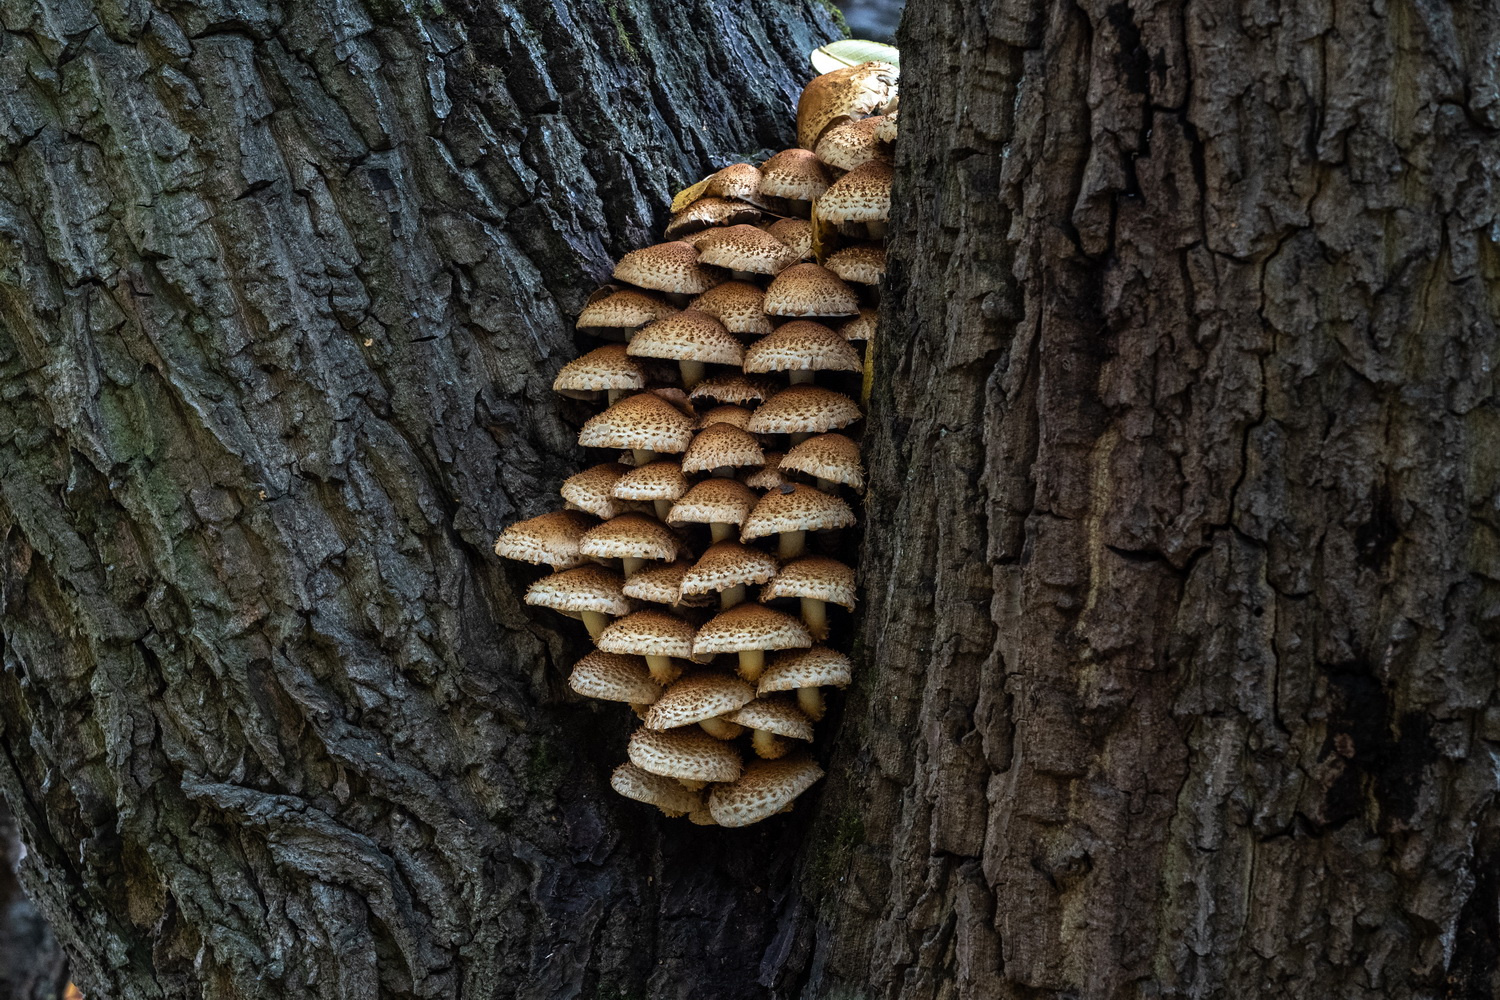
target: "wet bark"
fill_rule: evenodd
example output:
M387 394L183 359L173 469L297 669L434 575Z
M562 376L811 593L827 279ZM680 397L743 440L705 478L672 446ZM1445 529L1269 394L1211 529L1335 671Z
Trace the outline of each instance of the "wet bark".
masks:
M67 963L61 947L47 924L23 892L15 874L22 850L14 818L0 798L0 998L7 1000L62 1000L68 982Z

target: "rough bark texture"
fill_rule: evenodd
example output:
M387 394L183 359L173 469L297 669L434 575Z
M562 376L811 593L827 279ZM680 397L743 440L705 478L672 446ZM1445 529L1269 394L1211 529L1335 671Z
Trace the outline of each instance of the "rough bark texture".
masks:
M850 700L817 840L826 852L809 997L1491 997L1499 995L1500 817L1496 802L1500 723L1500 407L1495 390L1500 308L1500 13L1491 5L1242 0L1047 3L956 0L905 19L898 214L871 432L863 676Z
M0 1000L62 1000L68 980L66 959L59 943L35 907L25 896L14 873L22 851L14 819L0 797Z
M707 169L787 142L809 50L832 35L830 14L819 4L710 0L520 3L407 0L0 0L0 693L0 789L14 805L32 852L22 877L75 956L80 986L98 999L749 995L774 931L772 881L788 879L795 822L727 836L675 823L669 833L608 791L607 774L622 759L628 714L566 696L564 668L584 649L579 633L520 604L530 572L497 561L489 549L502 524L556 506L556 484L584 462L573 432L582 413L549 392L554 370L576 353L570 317L620 252L651 240L671 192Z

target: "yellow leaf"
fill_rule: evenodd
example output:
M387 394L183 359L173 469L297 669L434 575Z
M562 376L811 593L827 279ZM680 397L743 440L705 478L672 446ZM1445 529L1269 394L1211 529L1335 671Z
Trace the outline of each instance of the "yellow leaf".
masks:
M888 44L858 39L843 39L821 47L810 53L810 60L816 72L821 74L870 61L891 63L899 68L899 50Z
M838 233L837 225L825 221L819 216L817 200L813 199L810 216L811 232L811 248L816 262L821 265L834 248Z
M671 204L671 210L674 214L681 211L702 196L712 178L711 174L675 195Z
M868 406L873 387L875 370L875 363L876 339L873 335L866 343L863 374L860 399L862 407L868 412Z

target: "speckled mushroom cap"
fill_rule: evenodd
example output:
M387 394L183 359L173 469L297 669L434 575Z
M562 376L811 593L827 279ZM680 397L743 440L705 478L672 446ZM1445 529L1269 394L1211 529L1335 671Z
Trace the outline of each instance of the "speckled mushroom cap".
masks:
M682 579L679 587L685 595L709 595L718 593L733 587L762 584L774 577L778 569L777 561L766 552L734 541L722 541L712 545Z
M809 83L803 91L798 102L797 123L798 145L806 149L814 149L826 127L841 117L862 118L886 104L895 95L899 70L889 63L868 62L822 74Z
M714 603L711 596L695 595L682 596L680 587L683 579L692 568L692 564L684 561L655 565L638 571L626 580L623 587L625 595L633 599L672 606L706 606Z
M738 163L724 167L710 177L705 193L710 196L734 199L762 207L766 205L765 199L760 195L761 175L760 169L749 163Z
M694 724L739 710L755 698L755 688L750 684L730 674L707 671L702 671L684 676L669 686L648 712L644 721L648 729L665 730Z
M814 152L800 148L794 148L777 153L760 166L760 191L762 195L800 201L810 201L820 196L828 187L831 181L828 171Z
M674 525L717 522L741 525L759 499L750 487L734 479L715 477L696 484L682 497L675 502L668 516L668 523Z
M782 325L747 349L743 363L743 370L752 373L798 370L834 370L859 371L863 366L858 354L847 339L822 324L805 320L797 320Z
M846 426L862 418L857 403L845 395L823 387L808 385L794 385L779 392L757 408L747 428L753 434L820 433Z
M708 427L694 437L682 459L682 467L685 474L708 471L723 467L737 468L747 466L760 466L765 462L763 450L755 437L746 431L727 423L718 423Z
M876 136L880 141L888 143L895 143L898 132L898 116L896 112L876 117L878 124L876 132Z
M795 739L810 741L814 736L812 721L797 706L795 702L788 698L773 695L763 698L757 698L726 717L730 720L746 727Z
M812 240L812 227L809 220L796 218L786 218L778 220L767 227L766 231L792 249L799 261L809 260L813 257Z
M762 335L771 332L772 325L763 308L764 291L752 283L740 281L725 281L692 300L689 307L716 318L730 333Z
M654 518L638 513L625 513L592 528L580 540L580 551L585 555L597 558L636 558L654 560L675 560L682 548L681 542L673 532Z
M755 222L760 216L759 210L753 206L741 202L719 197L705 197L696 200L681 211L674 214L663 233L670 240L686 239L689 235L710 227Z
M874 341L878 319L878 314L876 310L869 308L861 308L858 315L839 326L839 332L847 339L851 341Z
M578 444L588 447L642 449L667 453L684 452L692 439L692 419L659 395L652 392L644 392L621 400L586 422L580 432Z
M852 666L848 657L836 650L821 646L808 649L785 652L774 657L759 680L757 691L761 695L810 687L847 687L852 680Z
M614 616L627 615L632 605L622 592L623 580L620 574L598 566L581 566L550 575L532 584L528 589L524 599L528 605L547 607L558 611L575 613L589 611Z
M817 203L819 217L832 222L883 222L889 219L893 170L888 164L873 159L852 170L833 184Z
M512 524L503 530L495 543L494 550L498 556L534 564L546 564L557 570L566 569L586 563L589 559L579 551L579 543L584 533L597 523L594 519L579 511L562 510L550 512Z
M705 411L699 418L695 426L698 431L717 423L724 423L742 429L746 427L753 411L746 407L729 404L724 404Z
M595 649L575 664L569 677L569 687L575 692L585 697L636 704L653 704L660 696L663 688L652 679L644 660L640 657L602 652Z
M629 358L625 344L610 344L591 351L570 362L560 370L553 383L553 390L560 392L592 392L613 389L639 389L645 386L645 373L639 364Z
M799 558L786 563L774 578L762 588L759 600L763 602L779 598L807 598L840 605L852 611L856 600L855 574L852 568L832 558L816 555Z
M858 444L846 436L838 433L827 433L813 436L792 447L781 461L781 468L802 472L813 477L845 484L859 491L864 486L864 473Z
M798 754L775 760L755 760L746 768L740 779L731 784L718 784L709 795L709 809L715 821L723 827L741 827L752 824L778 813L823 776L823 770L808 756Z
M739 754L731 744L714 738L699 729L657 730L641 728L631 736L627 750L630 761L648 772L682 780L710 782L726 782L735 780L741 773L742 763Z
M635 764L627 762L617 767L611 777L611 787L625 797L655 806L670 818L700 811L703 805L702 792L692 791L671 777L651 773Z
M680 241L672 241L629 252L620 261L613 273L614 279L638 286L677 294L699 294L728 277L722 271L701 263L696 249L690 244Z
M773 650L811 647L812 638L805 625L798 618L755 604L741 604L721 612L699 629L693 645L694 658L705 659L720 653L734 653L750 650Z
M845 171L853 170L866 162L876 159L889 162L889 154L878 138L879 129L885 118L880 116L833 124L818 141L816 149L817 158L831 167Z
M780 463L784 457L783 453L772 451L765 451L766 463L762 468L746 476L744 480L745 485L756 490L773 490L792 485L792 481L780 470Z
M693 388L690 394L691 400L711 399L722 403L741 404L762 402L776 392L778 387L774 380L766 378L755 378L736 373L714 376L706 379Z
M669 403L690 419L696 420L697 416L696 409L684 389L672 386L659 386L648 390Z
M814 263L799 263L786 268L771 283L766 292L762 307L767 313L774 316L805 317L845 316L858 314L858 301L852 289L832 271Z
M853 512L843 500L802 484L792 484L790 490L785 487L769 492L762 497L743 525L741 536L742 542L783 532L829 530L853 525L856 521Z
M886 268L886 252L883 246L873 243L863 243L841 249L827 258L826 266L846 282L865 284L879 284L884 276Z
M587 304L578 317L576 327L634 328L675 313L678 308L663 300L635 289L620 289L600 296Z
M743 346L713 317L701 311L689 309L643 327L628 345L628 354L637 357L648 357L738 366L743 360Z
M614 483L611 489L611 496L616 499L644 501L665 500L676 500L688 490L689 484L678 461L659 460L623 473Z
M669 613L653 609L647 609L619 617L603 630L596 643L602 651L645 656L661 656L686 658L690 656L695 630L691 624Z
M620 476L629 471L629 467L616 461L593 466L566 479L559 490L563 498L583 510L602 518L612 518L621 512L611 495L613 487Z
M765 231L750 225L737 225L712 230L697 244L701 261L736 271L744 271L758 274L775 275L797 261L795 251Z

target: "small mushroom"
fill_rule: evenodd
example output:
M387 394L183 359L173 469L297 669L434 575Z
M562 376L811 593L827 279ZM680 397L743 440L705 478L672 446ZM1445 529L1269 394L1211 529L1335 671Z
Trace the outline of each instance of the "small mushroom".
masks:
M493 548L498 556L534 564L547 564L555 570L567 569L587 563L588 557L579 552L579 543L585 532L597 523L593 519L578 511L562 510L547 513L512 524L503 530Z
M657 290L665 293L674 305L681 306L687 302L687 296L699 294L727 278L723 271L700 262L698 252L691 244L680 241L671 241L628 252L612 272L615 279L642 288Z
M692 419L671 403L653 392L644 392L623 399L586 422L580 432L578 442L581 446L633 450L638 468L650 462L659 453L678 453L685 451L692 438Z
M625 576L629 577L641 569L647 560L676 560L682 549L682 543L672 531L660 522L644 514L625 513L590 529L580 540L580 553L599 559L618 558L622 560Z
M882 115L835 124L825 132L817 144L816 155L818 159L829 166L842 171L850 171L871 160L890 163L890 150L879 138L879 131L885 120Z
M845 224L858 223L863 225L868 236L874 240L884 237L890 211L893 171L890 165L877 160L871 160L850 171L832 185L817 203L816 210L820 218L826 221Z
M720 718L740 709L755 698L755 688L745 681L728 674L705 671L687 675L670 685L649 710L644 721L648 729L664 730L697 724L710 735L721 740L735 739L742 731L741 727Z
M757 691L759 695L795 690L799 708L813 721L822 720L826 711L826 704L821 691L822 687L846 688L852 679L852 669L849 659L837 651L823 646L781 654L774 658L759 680Z
M727 404L741 404L762 402L777 391L778 387L774 381L764 378L752 378L738 373L707 378L690 392L690 398L694 401L708 399Z
M569 688L584 697L628 703L643 719L651 704L659 699L662 689L652 678L646 665L641 657L608 653L595 650L577 662L570 673Z
M801 600L802 617L813 637L818 640L826 640L828 636L826 603L836 603L852 611L856 600L854 571L848 566L830 557L814 555L801 557L783 565L778 573L761 591L760 602L783 598L797 598Z
M802 622L788 615L754 604L740 604L718 614L701 628L694 639L692 651L694 659L705 661L720 653L734 653L738 654L740 675L750 682L757 682L764 666L765 651L811 647L812 639Z
M774 451L765 451L766 465L744 477L744 484L754 490L771 491L793 485L792 481L781 471L780 464L784 457L782 453Z
M631 357L649 357L678 361L684 388L690 391L704 378L706 364L741 365L745 348L717 320L705 313L688 309L645 327L627 345Z
M763 303L764 310L768 315L798 318L832 317L856 315L859 309L858 298L845 282L830 270L815 263L799 263L788 267L775 277L767 289Z
M827 169L814 152L799 148L778 152L761 165L761 195L779 200L788 213L806 219L810 213L811 203L826 191L831 180Z
M620 289L612 286L595 293L578 317L575 327L586 332L628 340L635 330L646 324L677 312L677 307L654 295L634 289Z
M631 603L622 592L623 580L620 575L598 566L581 566L544 577L529 587L524 599L528 605L547 607L582 619L591 637L597 641L611 617L629 614Z
M797 256L791 248L765 231L750 225L738 225L713 230L697 243L700 259L706 263L729 269L733 280L746 281L754 280L756 275L776 275L797 261Z
M851 509L843 500L802 484L793 484L789 491L784 487L766 494L760 499L742 528L740 539L744 543L774 534L779 534L778 557L785 561L801 556L805 549L805 535L807 531L820 531L852 526L856 519Z
M625 345L611 344L591 351L570 362L560 370L553 384L553 390L573 398L594 399L602 391L607 391L610 404L614 403L628 390L636 390L646 387L646 377L642 367L627 356Z
M706 195L738 200L762 208L768 207L769 201L759 193L762 179L760 169L752 164L741 162L724 167L709 177L706 189Z
M724 423L743 430L748 424L749 420L753 413L752 409L732 404L724 404L705 411L699 418L694 429L701 431L716 423Z
M658 460L625 472L616 480L611 488L611 497L618 499L636 501L648 501L654 504L659 519L665 521L673 501L681 497L688 489L688 482L679 462L668 460Z
M640 728L631 736L627 750L630 761L647 772L676 779L689 789L699 789L709 782L719 783L733 781L741 774L743 766L740 756L731 744L714 738L699 729L657 730Z
M719 593L722 609L732 608L745 600L747 586L764 584L775 576L779 567L776 560L767 553L735 541L720 541L709 547L683 578L679 586L683 595L692 596Z
M868 62L846 67L818 76L805 87L799 99L797 111L797 136L799 146L812 151L826 129L842 118L862 118L885 107L896 94L899 69L892 64L881 62Z
M755 207L735 200L719 197L704 197L696 200L672 216L664 232L665 237L669 240L688 240L692 235L709 228L744 223L752 223L760 218L761 212Z
M611 518L623 512L612 497L613 486L631 467L613 462L593 466L566 479L561 486L560 492L564 499L581 510L605 519Z
M886 253L884 247L877 244L861 243L841 249L827 258L825 266L846 282L872 286L872 294L878 294L878 287L884 276L886 267Z
M720 322L729 333L743 335L763 335L772 332L772 325L763 308L764 290L751 283L742 281L727 281L714 287L691 301L689 308L711 316Z
M746 351L742 369L748 373L760 373L786 371L792 384L811 383L816 370L859 371L863 366L861 359L847 339L822 324L804 320L796 320L785 324L758 341Z
M680 675L680 668L672 662L673 657L687 659L692 655L695 630L691 624L666 612L649 609L628 614L609 625L595 640L599 649L609 652L643 656L653 678L660 684L669 684Z
M735 469L746 467L759 467L765 463L764 452L756 438L747 431L726 423L718 423L704 429L696 435L681 460L684 473L711 471L717 477L731 477Z
M813 242L813 229L809 220L797 218L778 219L765 227L766 231L791 248L796 255L798 261L809 261L814 257Z
M738 780L716 786L709 795L709 809L714 820L723 827L740 827L752 824L785 810L794 800L822 777L825 773L810 757L798 754L775 760L756 760L747 766Z
M736 536L757 502L756 494L748 485L733 480L716 477L697 484L673 505L666 521L674 527L691 523L709 523L712 540L717 543Z
M611 787L625 797L657 807L663 814L670 818L701 813L705 807L700 792L688 789L681 782L666 776L652 773L633 763L628 762L617 766L611 777Z
M755 434L790 434L794 445L800 443L810 434L843 428L863 418L858 404L847 396L829 389L808 385L794 385L774 395L758 408L747 426L748 431Z
M878 314L875 309L867 308L861 308L858 315L842 324L838 331L850 341L874 341L878 320Z
M814 734L811 720L790 700L774 695L753 700L728 716L728 720L752 730L752 748L759 757L769 760L785 756L792 748L791 740L811 741Z
M681 561L645 568L626 579L622 589L624 594L632 599L676 607L682 606L701 607L713 604L713 598L703 595L684 595L681 590L682 580L692 568L693 563Z
M790 449L781 460L780 468L801 472L815 478L819 489L831 493L836 492L838 484L844 484L860 492L864 487L864 474L858 444L845 435L837 433L824 433L808 438Z

